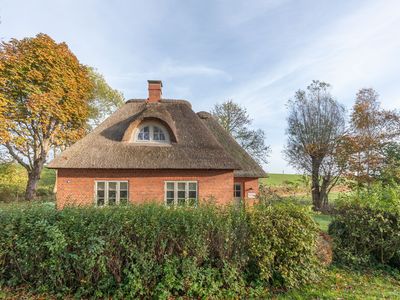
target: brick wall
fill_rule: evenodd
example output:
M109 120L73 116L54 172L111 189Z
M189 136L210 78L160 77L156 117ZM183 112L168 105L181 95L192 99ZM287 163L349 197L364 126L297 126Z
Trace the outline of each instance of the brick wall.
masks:
M247 203L248 204L253 204L251 203L255 201L255 199L249 199L248 197L248 193L255 193L257 196L259 192L259 180L260 179L256 178L234 177L234 181L236 183L241 183L242 185L243 196Z
M61 209L66 205L90 205L94 204L95 180L121 180L128 181L129 189L129 199L131 202L138 203L149 201L156 201L164 204L164 182L178 180L192 180L198 182L199 201L213 197L216 199L217 203L223 204L232 202L233 194L233 171L215 170L130 170L76 169L59 169L57 173L57 207ZM258 191L258 180L257 182L257 193ZM253 184L255 180L250 180Z

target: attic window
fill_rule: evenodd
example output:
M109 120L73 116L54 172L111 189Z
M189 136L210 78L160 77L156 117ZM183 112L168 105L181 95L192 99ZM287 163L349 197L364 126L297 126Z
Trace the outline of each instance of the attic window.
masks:
M146 122L141 125L137 130L135 136L135 142L142 143L169 143L170 141L168 132L163 125L159 124L156 122Z

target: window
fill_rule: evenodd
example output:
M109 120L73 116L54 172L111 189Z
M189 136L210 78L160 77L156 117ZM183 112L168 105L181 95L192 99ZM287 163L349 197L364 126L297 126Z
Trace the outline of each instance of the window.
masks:
M184 205L192 206L196 206L198 198L197 185L197 181L166 181L165 184L165 201L166 205L171 206L186 206Z
M137 131L136 138L136 142L143 142L164 143L168 143L169 141L169 136L167 130L162 125L155 122L146 122L146 123L139 127Z
M95 188L96 188L95 201L96 206L104 206L108 205L112 206L117 205L124 205L128 203L128 181L96 181Z
M234 186L234 198L242 198L242 187L241 183L235 183Z

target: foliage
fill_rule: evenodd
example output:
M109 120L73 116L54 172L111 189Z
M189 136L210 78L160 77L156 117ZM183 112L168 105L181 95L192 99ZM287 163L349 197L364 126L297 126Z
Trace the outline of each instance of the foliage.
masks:
M290 204L284 205L261 205L250 212L250 249L261 279L272 283L273 286L282 287L294 287L316 279L314 276L316 275L317 260L314 254L316 250L316 241L317 229L306 208L297 206Z
M386 144L383 148L383 164L378 176L377 180L381 182L385 185L400 185L400 143L392 141Z
M349 195L337 201L337 210L334 216L333 222L329 225L329 233L334 237L335 251L335 260L341 263L355 265L382 264L400 268L400 191L399 186L395 187L390 186L374 185L370 189Z
M110 87L102 75L96 70L94 68L88 67L89 75L94 87L92 99L90 99L89 106L89 125L92 127L99 125L106 117L112 113L118 108L123 105L124 101L124 97L122 93L117 90Z
M363 88L357 94L356 99L351 116L350 132L346 138L346 146L348 153L348 165L347 176L358 183L359 186L365 185L369 185L379 177L386 165L386 155L391 153L385 153L385 147L399 137L400 133L399 127L400 117L399 112L381 109L378 100L378 95L376 91L370 88L367 89Z
M265 144L265 132L260 129L254 130L249 128L252 122L245 108L235 103L231 99L221 104L216 104L211 112L225 130L230 133L245 150L256 160L260 163L267 163L267 158L271 148Z
M10 198L15 199L22 198L26 186L27 176L25 170L14 163L0 163L0 201L5 200Z
M288 139L287 145L284 152L288 162L294 167L302 171L311 176L311 188L314 208L318 210L321 209L328 204L328 195L330 191L337 182L343 169L344 161L339 154L338 148L341 146L341 140L345 130L345 112L344 107L334 100L328 90L329 84L318 81L314 81L307 87L307 91L301 90L297 91L293 100L289 100L288 105L289 112L287 133Z
M50 148L74 142L85 133L85 124L88 117L88 101L92 95L93 86L87 70L78 60L64 42L59 44L45 34L38 34L35 38L12 39L8 42L2 42L0 46L0 120L0 144L4 146L12 157L28 171L28 182L26 192L26 199L34 198L37 183Z
M10 287L26 285L38 292L48 292L61 295L72 295L79 298L177 298L183 296L190 298L241 298L247 295L259 299L271 287L296 287L315 278L318 266L315 257L315 242L316 228L307 211L291 206L260 206L248 211L240 209L215 207L208 205L192 208L171 209L157 204L98 209L93 208L67 208L60 212L49 206L33 206L28 209L20 208L0 208L0 284Z

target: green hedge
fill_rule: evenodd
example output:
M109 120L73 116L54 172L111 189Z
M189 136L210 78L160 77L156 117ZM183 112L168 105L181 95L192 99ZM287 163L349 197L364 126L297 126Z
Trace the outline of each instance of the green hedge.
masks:
M153 298L172 298L182 296L193 298L236 298L245 296L260 297L262 292L268 288L278 288L295 287L315 279L319 266L315 257L316 226L306 210L293 205L257 207L246 211L238 209L204 206L194 209L170 209L156 204L114 208L70 208L59 211L44 206L25 209L0 209L0 285L12 286L26 285L37 291L54 293L60 296L72 295L76 297Z
M339 263L356 266L365 266L381 264L390 266L400 268L400 215L397 213L363 207L358 205L348 205L340 208L337 212L332 223L329 225L329 234L333 237L334 245L334 260Z
M364 190L360 190L338 200L336 212L333 220L329 227L329 234L333 237L334 243L334 261L344 264L356 266L364 266L373 264L377 265L388 265L392 267L400 268L400 186L383 186L378 184Z

